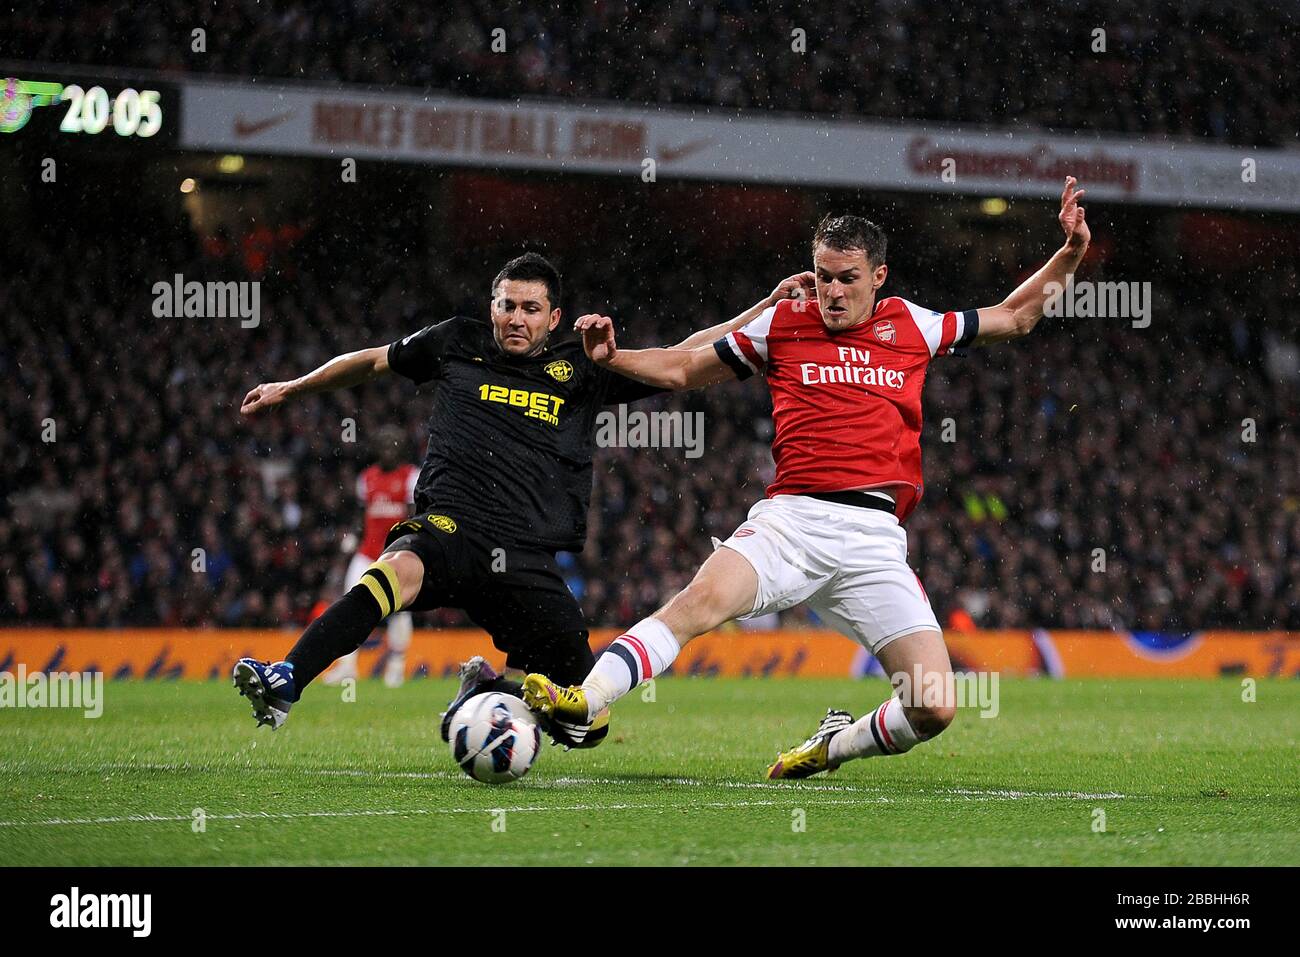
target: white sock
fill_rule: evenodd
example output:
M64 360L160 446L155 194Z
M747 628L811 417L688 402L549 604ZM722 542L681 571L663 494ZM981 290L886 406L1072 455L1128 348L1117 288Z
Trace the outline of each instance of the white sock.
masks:
M878 755L890 755L904 753L923 740L912 727L898 698L892 696L873 711L831 738L828 753L831 761L837 763L852 759Z
M589 714L598 714L633 688L660 673L670 666L681 650L680 644L669 628L657 619L650 617L639 622L615 640L600 657L582 685L587 697Z
M412 615L407 612L400 612L389 617L385 623L387 643L391 651L403 655L409 647L412 639L413 625Z

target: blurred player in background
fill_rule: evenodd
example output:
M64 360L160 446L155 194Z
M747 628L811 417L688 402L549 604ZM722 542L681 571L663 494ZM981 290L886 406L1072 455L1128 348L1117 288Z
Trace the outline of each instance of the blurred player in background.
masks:
M365 469L358 477L356 495L364 507L364 537L350 561L346 572L343 591L348 592L360 582L364 572L383 554L385 540L392 526L410 514L420 468L402 461L406 439L400 427L390 425L382 427L378 435L378 462ZM386 686L393 688L402 685L405 675L406 652L409 647L413 628L410 612L397 612L386 619L384 623L388 653L385 661L383 677ZM358 649L338 660L322 680L326 685L336 685L347 679L357 677Z
M781 611L806 601L830 626L860 643L877 658L899 692L857 721L848 711L831 709L806 742L780 754L766 775L773 779L806 777L859 757L900 754L945 730L955 715L950 657L928 598L907 560L907 537L901 525L921 498L921 391L930 360L971 346L1015 339L1031 331L1081 263L1090 238L1074 177L1066 179L1058 218L1066 241L1050 260L996 306L938 313L896 297L875 299L887 276L885 232L859 216L825 217L812 240L818 298L807 302L779 301L751 322L704 347L688 351L618 350L610 318L584 315L575 324L593 361L660 388L689 389L764 373L773 398L775 480L739 529L705 561L693 581L660 609L615 640L581 686L562 688L543 674L528 675L523 686L524 701L544 715L582 721L670 666L683 644L733 618Z

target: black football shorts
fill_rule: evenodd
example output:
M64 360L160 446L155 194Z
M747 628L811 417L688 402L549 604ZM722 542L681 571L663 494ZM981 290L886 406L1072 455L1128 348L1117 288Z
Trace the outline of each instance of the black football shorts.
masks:
M462 517L431 510L394 525L387 536L385 551L406 550L418 555L424 566L424 580L418 597L402 610L424 611L442 607L463 609L474 623L488 632L496 648L507 655L506 667L543 673L561 685L581 684L594 664L584 615L564 580L553 553L503 544Z

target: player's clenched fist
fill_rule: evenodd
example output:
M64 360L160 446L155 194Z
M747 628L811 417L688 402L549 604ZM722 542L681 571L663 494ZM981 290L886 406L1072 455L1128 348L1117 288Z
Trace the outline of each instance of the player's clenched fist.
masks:
M243 401L240 411L245 416L251 415L263 409L278 405L288 397L287 383L281 382L260 384L248 392Z
M816 279L814 272L807 271L786 278L775 287L769 297L768 301L770 305L774 305L785 299L803 300L815 295Z
M606 364L612 360L617 350L613 323L611 317L589 314L580 317L575 323L574 329L582 335L584 351L592 361L601 364Z

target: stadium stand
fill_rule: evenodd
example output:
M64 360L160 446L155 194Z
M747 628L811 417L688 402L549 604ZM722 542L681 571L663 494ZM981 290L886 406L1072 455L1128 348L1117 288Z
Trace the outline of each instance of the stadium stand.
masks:
M185 228L142 231L132 244L97 242L65 225L24 240L22 263L0 286L0 312L15 319L0 350L0 455L6 464L7 508L0 515L0 624L293 626L340 586L343 535L361 526L353 478L368 463L367 430L389 421L406 427L413 461L423 453L423 401L408 384L394 380L294 403L247 424L237 406L252 384L302 373L340 351L385 342L454 312L479 313L496 258L459 254L433 265L397 221L358 240L327 221L282 224L202 243ZM1215 275L1176 259L1154 286L1154 325L1137 331L1125 321L1046 319L1029 339L934 363L926 391L926 497L909 523L913 560L944 623L1005 627L1300 629L1300 446L1292 438L1300 419L1296 266ZM706 453L687 465L680 450L599 450L588 549L566 560L572 585L595 625L626 626L654 609L743 517L771 474L767 391L754 380L652 401L653 407L704 412ZM668 237L643 235L601 257L565 257L568 318L594 307L612 312L628 344L662 343L729 316L807 261L801 243L774 253L719 246L686 249ZM1047 252L1043 237L1009 235L992 248L977 248L932 221L901 216L888 291L939 309L994 303ZM256 336L229 322L153 320L147 278L173 274L263 277L263 320ZM1095 278L1128 256L1127 276L1141 275L1145 246L1093 264ZM71 282L61 252L76 240L82 250ZM340 441L342 421L356 419L359 442ZM425 617L427 624L461 624L458 612ZM206 571L192 571L194 548L204 548ZM1093 571L1097 548L1105 550L1106 572ZM955 442L942 439L945 418L955 423Z
M1005 0L936 9L920 0L872 0L811 11L793 0L761 5L739 0L685 4L632 4L603 0L558 4L530 0L504 5L477 0L450 0L433 16L423 7L356 0L310 3L299 0L176 0L147 7L60 0L15 8L0 39L0 58L144 68L166 71L407 86L486 97L541 96L792 112L1021 128L1158 134L1236 144L1293 145L1300 130L1300 94L1296 89L1298 40L1286 24L1284 4L1237 5L1151 0L1111 3L1050 0L1031 5ZM493 30L502 30L509 56L492 51ZM203 50L194 50L192 30L205 30ZM1102 28L1107 56L1096 48Z

